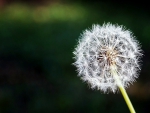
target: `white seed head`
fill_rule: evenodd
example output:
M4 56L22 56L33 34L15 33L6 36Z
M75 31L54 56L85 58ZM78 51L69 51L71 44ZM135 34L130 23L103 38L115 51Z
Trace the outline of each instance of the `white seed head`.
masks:
M112 74L111 75L110 67L115 64L117 71L117 73L120 79L122 84L125 88L129 86L138 77L138 73L140 69L140 67L139 62L142 55L140 46L138 42L129 30L126 30L123 26L113 25L109 23L101 26L97 25L92 25L92 29L84 31L79 40L77 47L75 48L74 55L75 62L73 63L77 68L78 74L81 78L84 82L85 81L90 84L91 88L96 88L99 90L103 90L101 91L106 92L110 90L114 92L118 89L117 84Z

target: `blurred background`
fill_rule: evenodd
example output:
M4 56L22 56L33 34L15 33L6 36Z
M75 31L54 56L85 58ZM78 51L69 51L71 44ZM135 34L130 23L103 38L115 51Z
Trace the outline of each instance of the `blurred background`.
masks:
M150 69L150 12L146 2L142 1L134 3L130 2L103 0L61 0L0 0L0 113L129 113L128 108L122 96L119 92L116 94L103 94L102 92L95 90L91 90L86 83L83 83L77 75L76 68L71 64L74 62L72 53L80 35L86 28L91 28L92 24L98 24L102 25L104 23L110 22L114 24L124 25L126 28L131 30L137 38L141 44L144 52L142 67L139 77L136 82L127 89L130 98L137 113L150 113Z

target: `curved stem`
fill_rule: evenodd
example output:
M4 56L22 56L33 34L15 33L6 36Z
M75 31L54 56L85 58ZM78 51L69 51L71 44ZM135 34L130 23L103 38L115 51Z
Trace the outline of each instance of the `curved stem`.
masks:
M111 72L114 77L121 92L124 98L124 100L125 100L128 107L131 113L136 113L130 100L121 82L118 75L116 70L116 66L112 65L111 68Z

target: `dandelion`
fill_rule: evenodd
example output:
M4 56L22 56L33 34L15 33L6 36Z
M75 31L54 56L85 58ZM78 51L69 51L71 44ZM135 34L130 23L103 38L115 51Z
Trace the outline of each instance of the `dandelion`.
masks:
M131 112L131 113L135 113L135 112L131 103L126 93L124 88L126 88L135 81L138 77L138 73L140 69L140 59L142 55L140 46L138 42L130 31L125 29L123 26L109 24L104 24L101 26L97 25L93 25L92 29L86 30L84 31L79 40L77 47L75 48L74 55L75 62L73 64L77 67L78 75L79 76L80 76L82 80L87 82L91 87L92 89L96 89L100 90L104 92L108 92L111 91L115 93L117 91L118 87L122 93Z

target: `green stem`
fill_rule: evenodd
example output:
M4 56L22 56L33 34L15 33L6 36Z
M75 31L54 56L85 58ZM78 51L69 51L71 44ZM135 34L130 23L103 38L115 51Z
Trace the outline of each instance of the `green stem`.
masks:
M111 73L112 73L114 77L121 92L124 98L124 100L125 100L128 107L131 113L136 113L130 100L121 82L118 75L116 70L116 66L112 65L111 68Z

